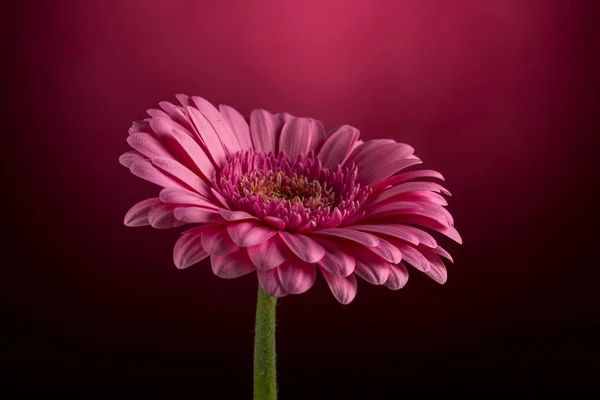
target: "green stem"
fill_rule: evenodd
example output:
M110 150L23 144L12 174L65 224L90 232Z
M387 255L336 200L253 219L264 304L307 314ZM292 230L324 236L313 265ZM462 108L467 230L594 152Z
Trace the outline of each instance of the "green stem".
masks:
M276 378L275 353L275 311L277 298L268 294L259 283L256 314L255 346L254 351L254 400L276 400L277 395Z

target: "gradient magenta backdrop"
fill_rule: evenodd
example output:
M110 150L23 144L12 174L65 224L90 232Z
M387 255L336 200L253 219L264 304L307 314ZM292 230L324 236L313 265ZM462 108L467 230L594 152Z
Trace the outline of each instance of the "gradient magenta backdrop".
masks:
M221 396L199 398L249 398L251 391L252 336L256 282L254 275L230 281L215 278L206 263L179 272L172 264L172 247L180 231L124 228L123 215L137 201L157 194L157 188L135 177L118 164L131 120L143 118L145 110L181 92L229 105L248 115L254 107L318 118L329 128L346 123L358 127L365 138L387 137L413 145L425 168L441 170L453 195L449 203L465 245L447 245L455 256L447 284L441 287L414 269L406 287L398 293L361 283L356 300L349 306L338 305L321 277L307 294L283 298L278 309L278 343L281 399L321 398L373 390L372 398L397 398L403 391L536 390L570 390L585 388L591 375L587 368L599 346L592 343L593 287L587 256L593 233L580 189L596 185L593 168L598 86L587 79L593 75L594 2L549 0L393 1L70 1L22 3L4 17L11 71L6 75L8 126L4 135L3 178L9 186L6 224L14 232L6 243L17 256L9 266L5 302L4 380L17 390L94 392L124 386L131 390L193 390L200 395L222 389Z

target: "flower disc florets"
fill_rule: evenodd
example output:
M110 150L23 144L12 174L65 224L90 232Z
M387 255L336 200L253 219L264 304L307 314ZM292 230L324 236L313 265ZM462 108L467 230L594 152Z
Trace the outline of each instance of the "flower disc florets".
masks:
M251 150L234 154L218 174L215 183L223 197L233 209L246 212L278 228L293 231L304 231L322 227L336 226L349 217L357 214L372 190L355 182L357 171L354 165L342 167L338 166L332 171L323 167L319 159L312 153L297 156L293 162L284 152L276 156L271 153L258 153Z

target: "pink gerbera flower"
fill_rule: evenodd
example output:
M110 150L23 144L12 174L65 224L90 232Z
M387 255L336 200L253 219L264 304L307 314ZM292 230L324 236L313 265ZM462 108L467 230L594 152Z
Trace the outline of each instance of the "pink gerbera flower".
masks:
M127 226L149 225L161 229L190 224L197 225L183 233L174 248L174 263L179 268L185 268L210 256L213 273L222 278L234 278L256 271L260 283L266 292L277 297L306 292L313 284L319 270L338 301L346 305L355 298L357 287L357 276L372 284L399 290L408 280L407 263L442 284L447 280L446 268L440 256L452 259L429 232L436 231L460 243L461 238L453 226L453 218L445 208L448 191L430 178L443 180L442 174L431 170L416 170L396 174L402 170L420 163L411 146L386 139L360 141L358 129L345 125L327 133L318 120L297 117L284 113L274 115L264 110L254 110L248 120L231 107L221 105L218 109L202 98L178 95L179 105L161 101L161 110L148 110L149 118L133 123L127 142L135 149L120 156L120 162L138 176L162 187L159 197L143 200L132 207L124 219Z

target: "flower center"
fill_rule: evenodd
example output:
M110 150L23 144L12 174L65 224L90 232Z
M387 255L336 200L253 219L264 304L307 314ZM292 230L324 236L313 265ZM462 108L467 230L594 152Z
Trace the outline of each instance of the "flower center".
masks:
M355 182L357 171L355 166L338 166L333 169L324 168L319 159L313 153L298 155L293 161L283 151L276 156L271 153L258 153L251 150L232 154L227 162L214 178L215 187L223 202L232 210L245 212L255 216L264 223L279 229L302 232L320 228L329 228L344 224L347 219L362 215L362 205L372 191L369 187L363 186Z
M319 208L332 207L336 205L336 195L334 189L326 182L321 182L317 179L310 179L305 176L294 173L290 176L286 175L283 171L271 171L252 171L242 177L238 183L239 191L247 196L261 194L267 204L273 201L281 203L290 202L292 206L292 209L296 209L298 204L302 204L307 209L313 210Z

